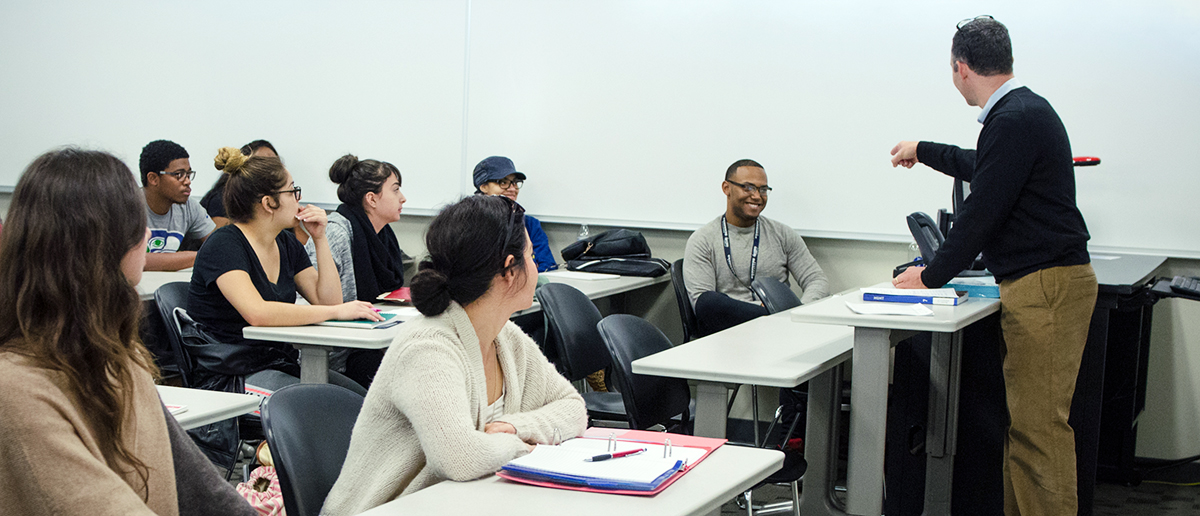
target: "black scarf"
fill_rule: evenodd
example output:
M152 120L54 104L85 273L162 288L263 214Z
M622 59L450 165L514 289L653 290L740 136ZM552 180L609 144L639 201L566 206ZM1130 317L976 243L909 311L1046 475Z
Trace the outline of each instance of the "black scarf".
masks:
M378 234L361 206L351 206L343 203L335 210L348 220L352 227L351 249L355 275L357 298L362 301L375 302L378 295L390 292L404 285L403 274L402 254L393 230L386 224Z

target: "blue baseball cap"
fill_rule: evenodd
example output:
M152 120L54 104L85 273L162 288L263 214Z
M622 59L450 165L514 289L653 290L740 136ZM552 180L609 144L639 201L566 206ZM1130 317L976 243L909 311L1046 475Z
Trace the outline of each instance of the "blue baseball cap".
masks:
M501 156L491 156L483 160L476 165L473 172L473 179L474 185L477 189L483 184L489 181L494 181L505 178L509 175L514 175L516 179L522 181L526 179L526 175L517 171L511 159Z

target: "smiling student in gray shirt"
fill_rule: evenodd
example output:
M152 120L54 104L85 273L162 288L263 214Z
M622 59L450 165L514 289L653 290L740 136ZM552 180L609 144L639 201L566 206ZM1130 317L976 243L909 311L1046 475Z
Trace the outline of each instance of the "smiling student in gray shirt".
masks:
M754 296L749 286L755 277L770 277L789 285L789 274L804 290L800 301L807 303L829 295L828 280L800 236L787 225L761 216L771 190L764 168L754 160L745 159L734 162L727 170L721 188L727 198L727 210L723 215L694 232L687 242L684 260L685 286L696 313L700 335L707 335L736 325L768 313ZM724 234L728 234L728 246L724 242Z

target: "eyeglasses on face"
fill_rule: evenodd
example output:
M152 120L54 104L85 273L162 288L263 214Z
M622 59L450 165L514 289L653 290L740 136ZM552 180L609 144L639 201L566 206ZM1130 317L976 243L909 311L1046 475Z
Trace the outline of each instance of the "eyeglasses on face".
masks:
M523 184L523 180L510 180L506 178L490 181L498 186L503 190L507 190L510 186L520 190Z
M193 180L197 172L193 170L179 170L181 171L165 172L167 171L158 172L159 175L165 175L174 177L178 181L182 182L185 178L189 181Z
M277 194L292 193L298 202L301 198L301 187L295 187L289 190L285 190L270 192L273 194Z
M748 194L753 195L757 193L764 197L768 196L773 189L766 185L758 186L748 183L740 183L728 180L726 182L741 188Z

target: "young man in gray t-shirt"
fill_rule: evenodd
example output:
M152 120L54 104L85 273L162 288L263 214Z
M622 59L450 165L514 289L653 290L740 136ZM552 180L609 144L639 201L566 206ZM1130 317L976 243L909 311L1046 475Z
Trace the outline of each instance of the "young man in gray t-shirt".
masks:
M800 301L807 303L829 295L828 280L799 235L786 225L761 216L770 192L764 168L753 160L738 160L727 169L722 189L728 200L725 214L694 232L687 242L684 260L684 278L687 291L696 313L700 334L705 335L731 327L767 313L759 300L755 299L750 287L753 277L770 277L787 284L791 275L804 291ZM724 234L728 234L728 245L725 244Z
M147 213L147 225L150 232L145 270L179 270L193 266L196 253L192 251L179 251L181 244L188 238L204 241L215 228L215 224L198 202L190 198L192 180L195 173L190 166L189 155L182 146L167 140L159 140L148 143L143 149L139 161L139 165Z

